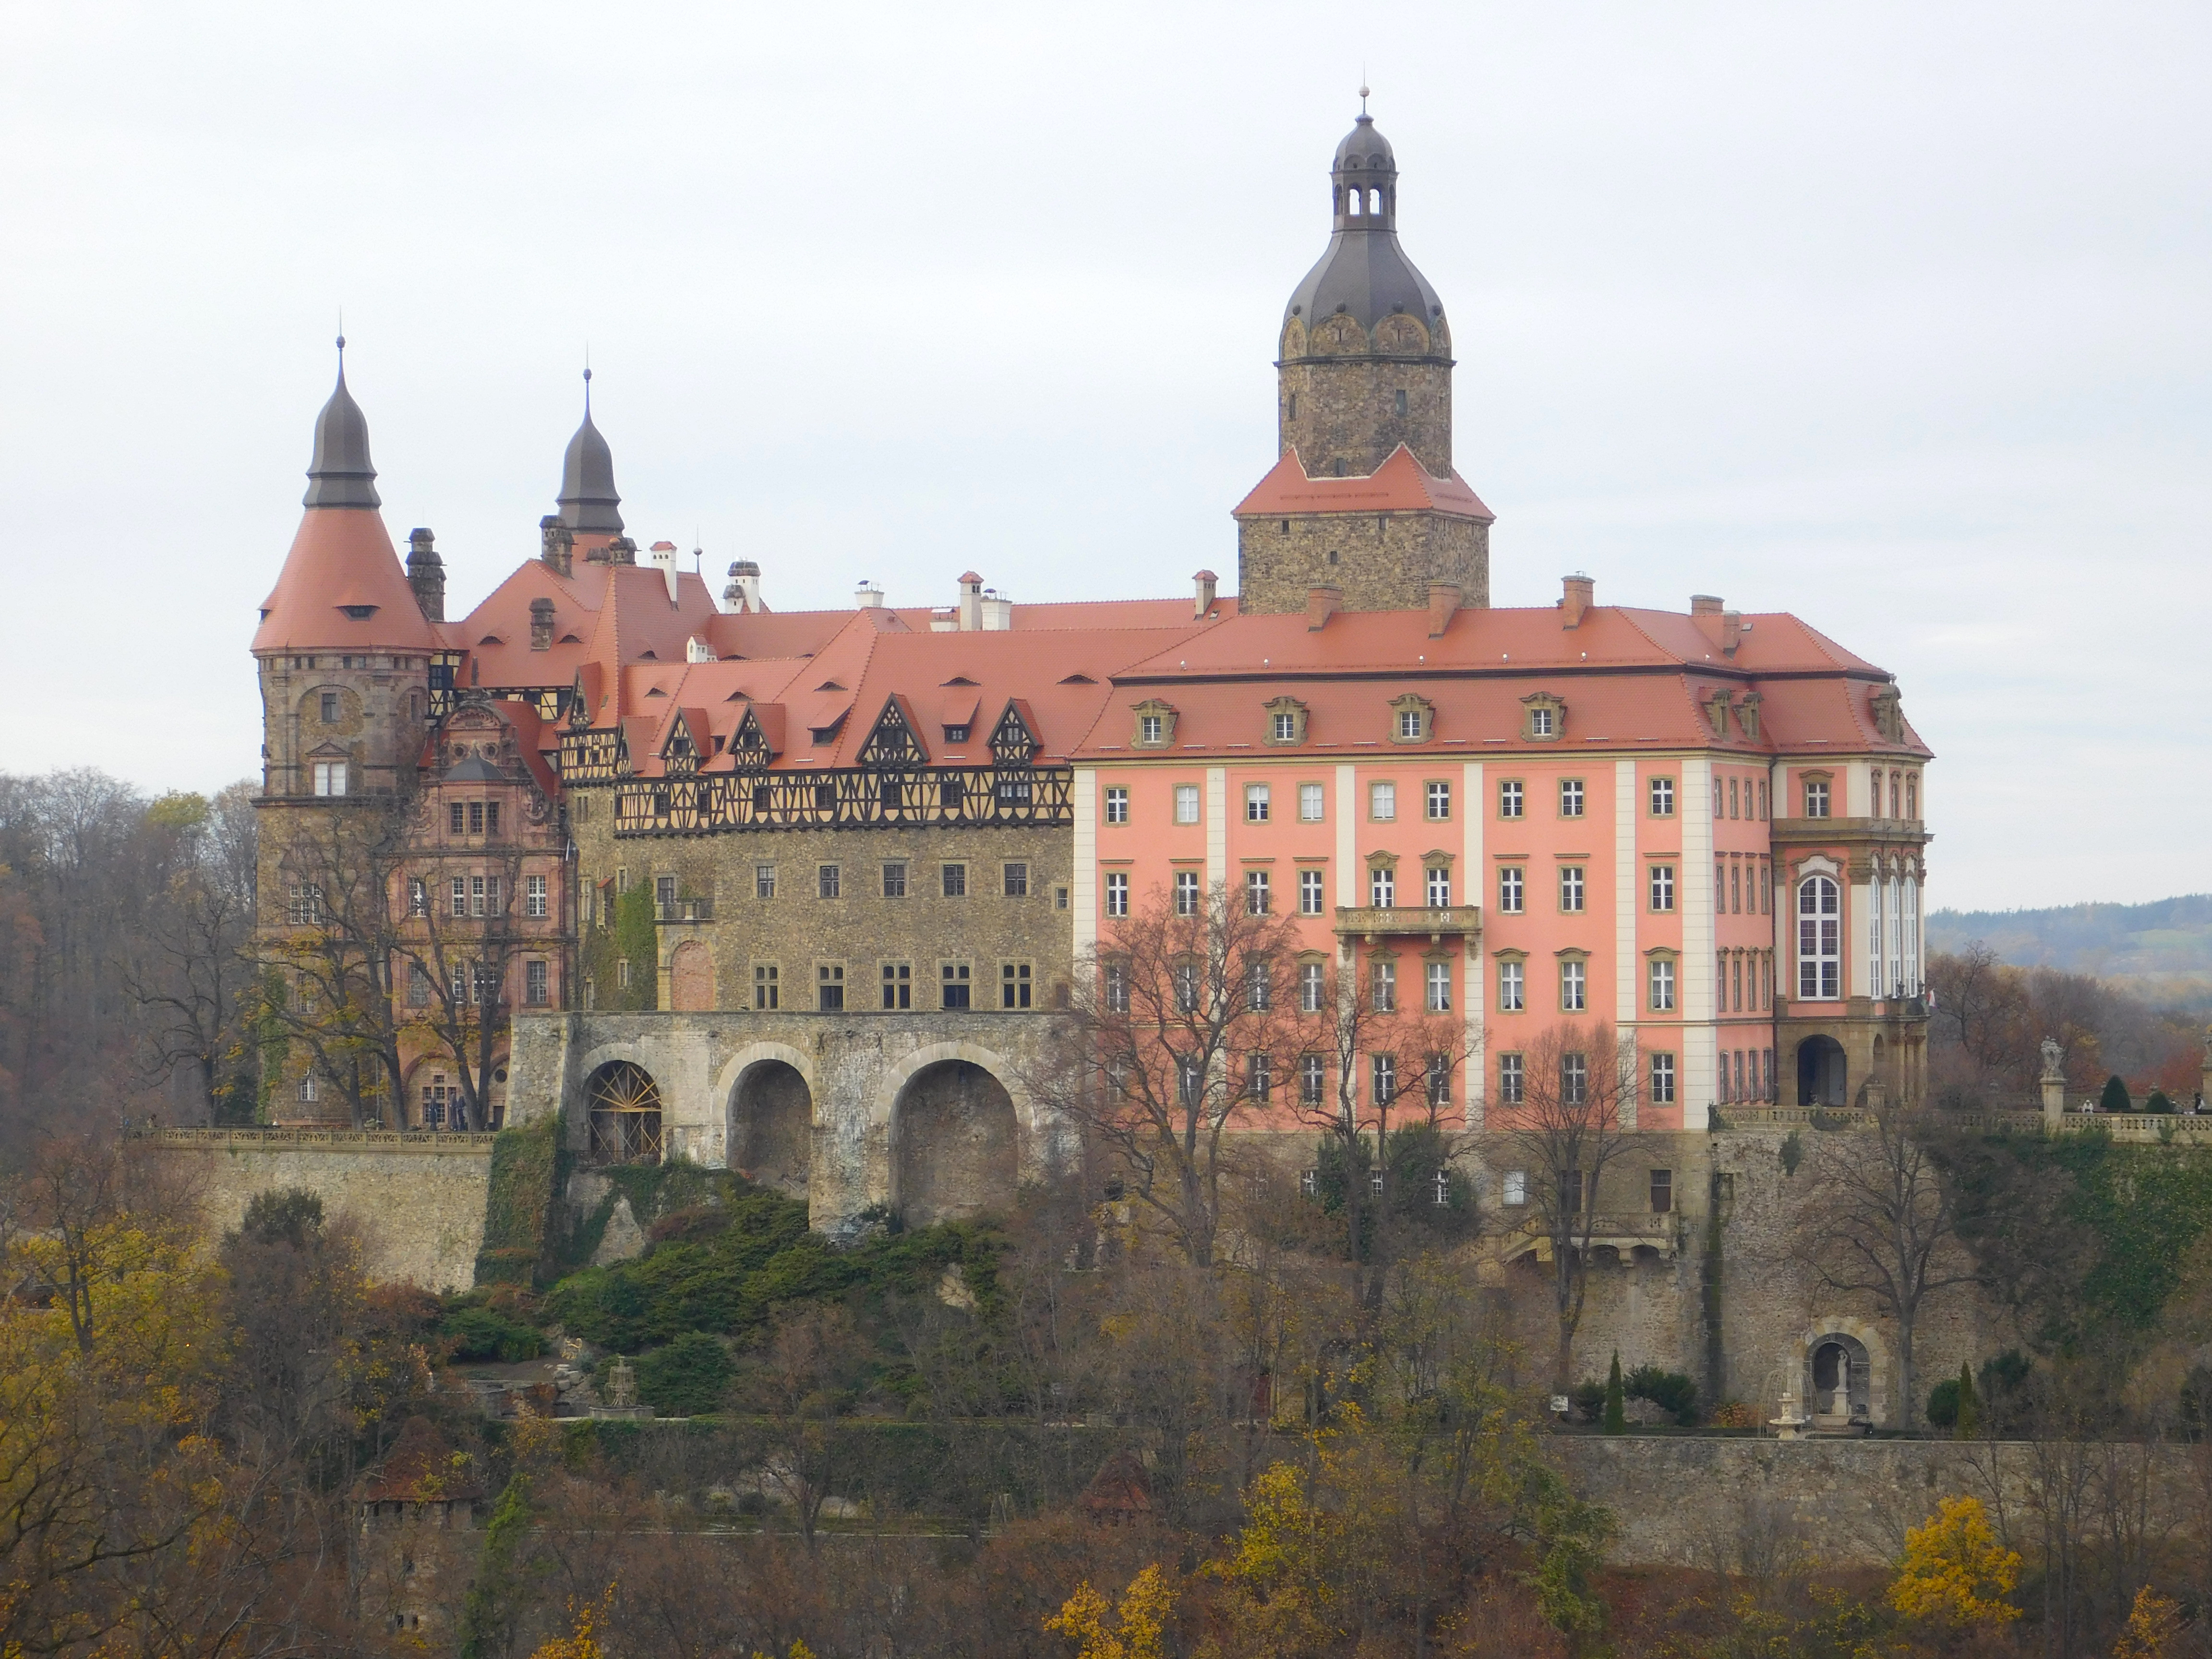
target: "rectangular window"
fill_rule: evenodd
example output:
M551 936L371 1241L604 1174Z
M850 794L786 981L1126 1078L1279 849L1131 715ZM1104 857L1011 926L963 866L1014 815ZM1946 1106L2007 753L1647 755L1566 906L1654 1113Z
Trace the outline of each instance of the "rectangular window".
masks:
M1310 1013L1320 1012L1323 1005L1324 988L1324 966L1319 962L1301 963L1298 970L1299 1005L1301 1012Z
M479 801L468 802L468 834L483 834L485 828L485 803Z
M1524 1103L1526 1082L1525 1057L1519 1053L1506 1053L1499 1055L1498 1065L1499 1097L1502 1103L1514 1105Z
M1649 809L1650 816L1656 817L1672 817L1674 812L1675 786L1674 778L1666 776L1654 776L1649 780Z
M1270 721L1273 741L1279 743L1295 742L1297 735L1297 717L1294 712L1280 711L1273 714Z
M1583 781L1577 779L1563 779L1559 784L1559 816L1567 818L1578 818L1583 816L1585 796Z
M1504 960L1498 963L1498 1006L1502 1012L1518 1012L1525 1010L1525 963L1516 960Z
M969 964L963 963L945 963L941 965L941 1006L947 1010L966 1009L971 1006L971 975Z
M654 887L656 913L662 919L670 919L677 915L677 879L670 875L655 878Z
M1299 1082L1301 1105L1310 1107L1322 1105L1325 1097L1326 1073L1324 1059L1316 1053L1301 1056Z
M1139 717L1140 742L1149 744L1157 744L1164 742L1165 723L1164 716L1155 714L1148 714Z
M549 964L542 959L530 959L525 963L525 1000L527 1005L543 1006L549 1002Z
M1245 881L1248 913L1255 916L1269 915L1271 908L1271 880L1269 872L1264 870L1247 871Z
M316 1100L318 1093L317 1080L313 1073L302 1074L298 1085L298 1098L303 1103L311 1103Z
M453 877L451 881L450 892L450 915L455 918L465 918L468 912L467 882L465 877Z
M548 916L550 908L548 878L543 876L526 877L526 916L533 919L544 919Z
M1712 814L1716 822L1723 817L1723 786L1722 779L1717 776L1712 779Z
M486 915L487 884L485 878L479 876L471 878L471 890L470 907L471 917L482 917Z
M887 898L902 898L907 896L908 867L904 860L885 862L882 866L882 895Z
M882 967L882 1007L887 1011L909 1011L912 1006L912 977L910 963L885 963Z
M1426 1103L1431 1109L1447 1106L1450 1102L1450 1081L1452 1066L1449 1056L1439 1054L1430 1055L1426 1069ZM1449 1177L1442 1171L1437 1171L1438 1195L1436 1201L1441 1204L1449 1202Z
M1246 1091L1249 1098L1259 1103L1267 1103L1272 1098L1272 1067L1270 1057L1263 1051L1254 1051L1248 1056Z
M1393 822L1395 817L1395 785L1389 781L1376 781L1370 785L1370 819L1378 822Z
M1808 818L1824 818L1829 817L1829 785L1824 781L1808 781L1803 785L1804 816Z
M1673 1104L1676 1097L1675 1078L1675 1056L1670 1053L1654 1053L1650 1057L1650 1097L1654 1104Z
M465 834L465 807L461 802L453 802L449 805L449 833L455 835Z
M1271 793L1269 786L1262 784L1248 785L1244 792L1247 823L1259 823L1269 822L1271 811Z
M1553 708L1539 706L1528 711L1528 732L1530 737L1536 738L1551 738L1555 733L1555 711Z
M1379 866L1370 870L1370 908L1382 909L1395 908L1395 872L1388 866Z
M1527 1176L1525 1170L1515 1170L1504 1172L1502 1182L1502 1203L1507 1207L1525 1207L1527 1201Z
M776 966L769 964L755 964L754 972L755 1006L756 1010L774 1011L780 1007L779 969Z
M410 878L408 883L409 896L407 914L413 918L426 918L429 913L427 881L421 878Z
M1429 1012L1449 1012L1452 1006L1452 985L1451 963L1444 961L1431 961L1425 964L1426 1008Z
M1568 865L1559 867L1559 908L1564 913L1581 913L1584 908L1585 886L1584 866Z
M1002 896L1009 897L1026 897L1029 894L1029 865L1025 862L1008 862L1002 866Z
M409 966L408 988L406 997L407 1006L416 1008L427 1007L430 1001L431 980L419 964L410 963Z
M1523 914L1525 906L1525 872L1520 866L1506 865L1499 868L1499 910L1504 914Z
M1732 776L1727 781L1728 799L1728 817L1732 819L1739 818L1739 781Z
M1323 913L1323 872L1318 870L1309 869L1299 872L1299 910L1302 915L1316 916Z
M1739 952L1734 955L1732 961L1732 978L1733 988L1732 1012L1743 1012L1744 967L1742 954Z
M1397 735L1401 740L1413 741L1420 739L1423 735L1423 712L1417 708L1409 708L1398 711Z
M1649 907L1653 913L1669 913L1674 909L1674 867L1670 865L1652 865L1649 870Z
M1917 775L1908 773L1905 781L1905 817L1909 821L1917 821L1920 817Z
M1525 787L1520 780L1502 781L1499 786L1499 817L1506 819L1520 819L1525 815Z
M457 1007L465 1005L467 1000L469 963L457 960L449 964L448 990L451 1001ZM622 982L626 988L629 983L627 974L629 965L628 958L623 958L621 966L625 972Z
M1264 960L1256 960L1251 963L1246 982L1246 999L1249 1008L1255 1012L1267 1012L1272 1006L1272 981L1269 963Z
M841 896L841 872L839 865L824 864L817 866L817 896L822 899L833 901Z
M1127 1014L1129 1009L1128 972L1126 963L1110 963L1104 966L1103 987L1106 1011L1112 1014Z
M1175 914L1188 917L1198 913L1199 876L1196 872L1185 870L1175 872L1174 892Z
M318 762L313 764L313 794L322 797L341 797L347 794L347 763L343 762Z
M967 890L967 872L964 863L945 863L940 868L940 895L945 898L964 897Z
M756 897L762 900L771 900L775 896L776 884L775 865L763 863L754 866Z
M1370 966L1370 998L1372 1009L1378 1013L1395 1012L1397 1007L1397 980L1395 963L1388 959L1377 959Z
M1771 859L1762 857L1759 860L1759 913L1764 915L1771 915L1771 891L1772 884Z
M1432 781L1426 783L1425 789L1426 818L1431 822L1449 820L1451 814L1451 786L1448 781Z
M1589 1063L1587 1055L1580 1053L1568 1053L1562 1056L1560 1065L1560 1088L1562 1103L1571 1106L1580 1106L1589 1103Z
M1006 1010L1028 1010L1032 1005L1032 965L1027 963L1009 963L1001 964L1001 1008Z
M1105 905L1107 916L1124 919L1129 913L1129 878L1127 873L1115 872L1107 874L1105 884Z
M1587 1006L1587 964L1583 962L1571 959L1560 963L1560 1007L1565 1012L1585 1012Z
M1197 1060L1185 1058L1177 1061L1177 1098L1179 1105L1188 1108L1197 1106L1202 1096L1205 1073L1203 1067Z
M340 718L340 695L332 691L325 691L319 694L319 712L322 723L328 724L336 723Z
M817 965L817 1009L823 1012L839 1012L844 1008L844 967L841 964L825 963Z
M1742 885L1741 864L1732 859L1729 866L1729 908L1732 914L1742 914Z
M1760 821L1767 820L1769 816L1769 784L1761 780L1758 784L1758 815Z
M1667 1012L1674 1011L1675 1005L1675 963L1671 960L1661 958L1650 961L1648 964L1648 1006L1652 1012Z
M1395 1057L1389 1054L1378 1054L1371 1056L1371 1098L1377 1104L1387 1104L1396 1098ZM1381 1173L1378 1170L1376 1176L1379 1180Z
M1425 895L1427 907L1431 908L1449 908L1452 903L1450 869L1447 866L1433 865L1425 870Z
M1127 823L1129 817L1129 791L1126 787L1112 786L1105 790L1105 821L1110 824Z
M1200 822L1200 799L1199 785L1192 784L1180 784L1174 787L1173 798L1174 822L1178 824L1195 824Z
M1302 823L1318 823L1323 821L1325 815L1325 793L1323 784L1310 782L1299 785L1299 817Z
M485 803L486 822L486 834L497 835L500 830L500 803L494 801Z

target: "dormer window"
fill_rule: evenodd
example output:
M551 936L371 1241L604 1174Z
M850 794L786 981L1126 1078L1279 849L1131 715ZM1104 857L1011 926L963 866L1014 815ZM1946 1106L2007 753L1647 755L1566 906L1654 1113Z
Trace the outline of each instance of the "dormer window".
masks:
M1144 748L1164 748L1172 743L1175 735L1176 712L1171 705L1157 699L1151 699L1137 705L1133 711L1135 718L1134 746Z
M348 605L339 607L349 619L356 621L368 621L374 613L378 607L367 605Z
M1398 712L1398 736L1402 740L1417 740L1421 734L1421 715L1416 709L1405 709Z
M1266 706L1267 714L1266 741L1272 745L1294 745L1303 744L1307 737L1308 710L1305 705L1295 698L1285 696L1271 700Z
M1394 700L1391 705L1392 714L1391 736L1394 741L1403 744L1427 741L1433 734L1433 705L1417 696L1410 694Z
M1529 741L1555 741L1563 734L1566 707L1563 700L1550 693L1532 693L1522 700L1524 710L1523 738Z
M970 729L968 725L949 725L943 728L945 738L949 743L965 743L969 739Z
M1289 713L1278 713L1272 717L1273 727L1273 740L1279 743L1288 743L1295 740L1296 725L1296 716Z
M1164 741L1164 717L1156 714L1146 714L1139 719L1139 740L1148 744L1158 744Z

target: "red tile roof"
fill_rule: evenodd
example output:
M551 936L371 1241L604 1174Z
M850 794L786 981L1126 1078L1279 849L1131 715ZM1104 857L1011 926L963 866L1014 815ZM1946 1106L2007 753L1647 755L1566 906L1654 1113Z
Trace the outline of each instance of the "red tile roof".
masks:
M1232 512L1237 518L1319 514L1430 511L1492 522L1494 516L1455 471L1443 479L1429 475L1402 442L1373 474L1366 477L1316 477L1308 475L1295 449L1286 451L1277 464Z
M310 649L432 651L439 645L431 624L424 618L380 516L374 508L307 508L274 587L261 606L262 618L251 645L254 652ZM347 615L348 606L368 610L363 617Z

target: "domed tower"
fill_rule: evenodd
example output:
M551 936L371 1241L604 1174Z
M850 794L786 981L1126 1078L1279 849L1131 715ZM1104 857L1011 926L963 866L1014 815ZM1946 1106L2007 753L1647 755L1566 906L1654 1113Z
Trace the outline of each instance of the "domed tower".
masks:
M565 451L561 489L556 500L558 525L571 551L581 553L586 559L629 562L629 545L623 538L623 520L619 512L620 498L615 484L611 447L592 421L590 403L590 369L584 370L585 403L583 419Z
M1240 607L1246 611L1304 610L1313 587L1334 587L1346 610L1429 607L1432 586L1458 589L1457 605L1486 605L1489 512L1453 470L1450 337L1441 299L1406 255L1396 235L1399 178L1394 151L1363 107L1352 130L1338 146L1331 166L1332 234L1325 252L1290 296L1279 334L1279 465L1236 512L1240 523Z

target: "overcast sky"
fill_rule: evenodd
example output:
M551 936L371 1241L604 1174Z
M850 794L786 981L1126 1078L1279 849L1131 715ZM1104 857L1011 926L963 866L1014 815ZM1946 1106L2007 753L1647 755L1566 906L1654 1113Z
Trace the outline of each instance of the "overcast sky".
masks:
M259 720L246 644L291 534L341 306L392 533L434 527L458 614L537 547L589 354L631 533L760 562L772 607L842 606L866 577L900 603L947 603L967 566L1019 600L1182 592L1198 566L1235 571L1231 507L1273 459L1273 344L1285 298L1327 238L1327 167L1364 72L1400 162L1401 237L1455 322L1457 466L1492 508L1495 602L1548 604L1564 571L1587 569L1602 601L1685 609L1693 590L1799 616L1899 676L1909 714L1934 749L1930 902L1971 908L2148 898L2203 888L2212 789L2212 8L2197 3L1152 5L110 4L0 2L0 480L11 564L0 770L93 763L149 787L210 788L256 769Z

